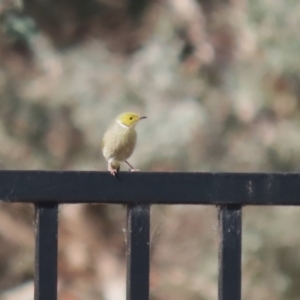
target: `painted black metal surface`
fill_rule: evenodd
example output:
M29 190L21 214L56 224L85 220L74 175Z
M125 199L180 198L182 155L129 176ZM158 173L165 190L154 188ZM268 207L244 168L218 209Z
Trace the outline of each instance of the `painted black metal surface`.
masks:
M166 173L120 172L118 180L106 172L58 172L36 171L0 171L0 200L8 202L24 202L36 204L36 254L35 277L35 300L57 300L57 251L58 203L119 203L128 205L127 230L127 300L149 300L149 251L150 211L149 204L208 204L220 206L219 215L220 243L219 248L219 300L241 300L241 207L245 205L300 205L300 174L289 174L275 173L271 174L255 173Z
M126 300L149 300L149 275L150 265L149 261L150 237L150 209L149 205L142 204L144 205L128 205L127 224L127 295Z
M219 252L219 300L241 300L241 236L242 224L241 205L229 205L219 207L219 233L220 237Z
M58 248L58 208L57 204L40 204L36 206L36 240L35 263L35 283L34 300L57 300L57 262L58 254L57 256Z
M41 203L50 201L64 203L123 203L182 204L231 204L254 205L300 205L300 174L227 173L165 173L121 172L118 180L107 172L63 172L29 171L0 171L0 197L1 201L22 202L32 202Z

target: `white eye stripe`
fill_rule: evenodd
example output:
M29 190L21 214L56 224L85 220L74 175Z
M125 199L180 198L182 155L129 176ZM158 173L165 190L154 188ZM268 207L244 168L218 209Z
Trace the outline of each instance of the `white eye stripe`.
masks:
M117 120L117 122L121 127L125 128L129 128L130 127L120 122L120 120Z

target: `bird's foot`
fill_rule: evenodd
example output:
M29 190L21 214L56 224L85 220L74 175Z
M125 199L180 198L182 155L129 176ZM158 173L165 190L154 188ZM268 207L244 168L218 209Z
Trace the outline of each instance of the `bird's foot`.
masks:
M117 170L112 169L110 170L109 170L111 174L112 174L115 178L117 174Z
M119 172L119 168L117 168L117 169L112 167L112 166L109 165L108 167L108 171L111 172L109 173L115 177L117 177L117 173Z

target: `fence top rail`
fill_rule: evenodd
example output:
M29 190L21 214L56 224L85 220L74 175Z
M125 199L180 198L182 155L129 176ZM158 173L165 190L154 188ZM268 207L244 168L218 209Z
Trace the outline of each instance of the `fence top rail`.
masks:
M49 202L68 203L141 203L164 204L209 204L213 205L224 204L259 205L300 205L300 174L294 173L191 173L133 172L121 172L118 179L106 172L84 171L0 171L0 200L6 202L43 203Z

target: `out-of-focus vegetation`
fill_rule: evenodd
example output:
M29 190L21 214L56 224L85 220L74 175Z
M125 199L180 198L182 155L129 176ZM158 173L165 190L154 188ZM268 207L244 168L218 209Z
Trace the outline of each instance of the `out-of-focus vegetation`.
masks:
M295 0L240 0L236 1L206 0L149 0L137 1L113 0L61 1L38 0L0 0L0 168L5 169L51 169L106 170L106 164L100 153L100 140L109 121L122 111L131 110L147 115L148 119L139 128L139 143L131 161L138 168L149 171L298 171L300 164L300 71L299 54L300 2ZM71 205L60 208L59 263L59 300L106 300L125 299L125 210L117 206L95 206ZM217 235L216 212L212 207L160 206L152 210L152 245L151 300L171 300L217 299ZM299 278L300 268L299 250L300 238L297 230L300 226L299 208L269 208L244 208L243 263L243 300L295 300L300 298ZM32 299L33 254L33 215L31 206L1 204L0 216L0 298L7 300L21 300Z

